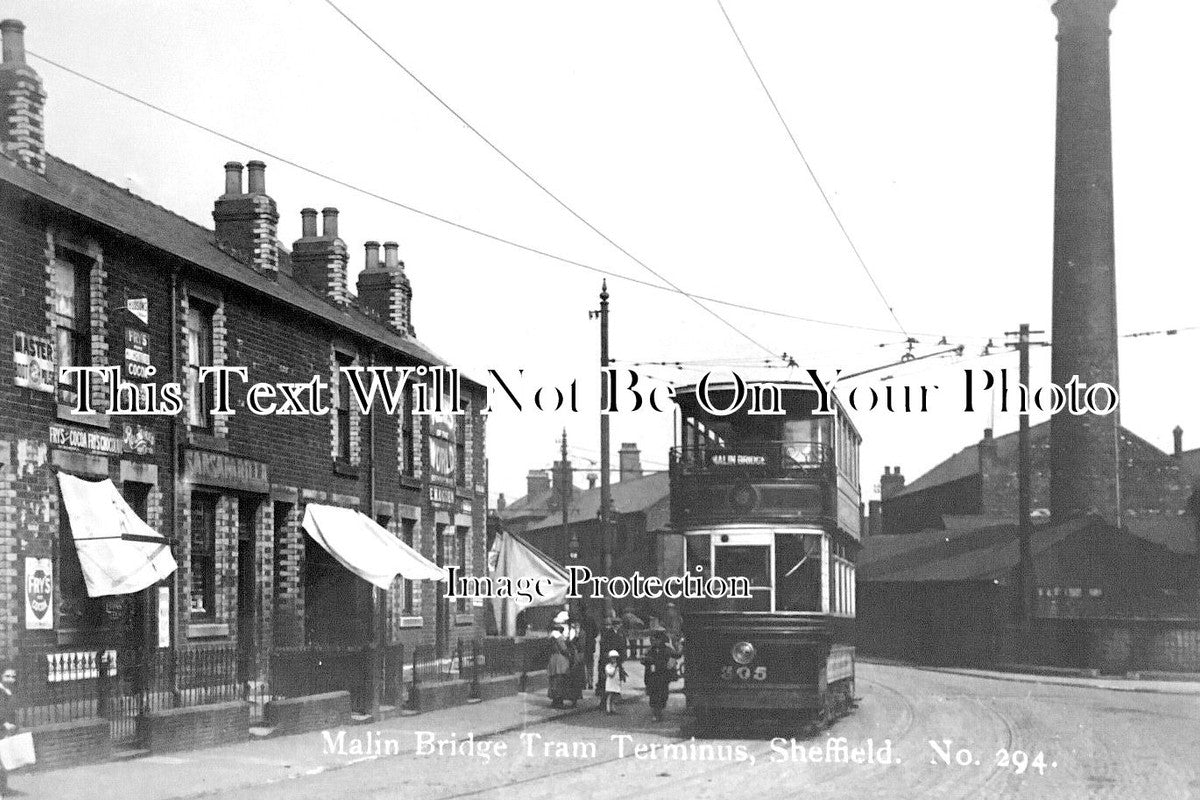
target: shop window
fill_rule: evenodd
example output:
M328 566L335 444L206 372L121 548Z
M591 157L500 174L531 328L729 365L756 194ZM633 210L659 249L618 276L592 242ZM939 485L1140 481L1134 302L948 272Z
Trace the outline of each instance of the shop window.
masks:
M204 383L199 377L200 368L213 366L214 336L213 321L216 309L213 305L189 295L186 319L186 357L185 374L188 396L188 425L204 430L211 430L213 421L210 413L212 396L204 391Z
M403 615L413 615L414 611L414 581L405 579L403 582ZM409 519L402 519L402 529L401 536L404 544L415 549L415 520Z
M52 314L55 333L55 347L59 367L77 367L92 365L91 340L91 259L60 248L56 253L53 266L53 305ZM63 377L60 371L58 395L60 402L75 405L74 379Z
M190 554L191 571L190 616L193 621L214 621L216 616L215 602L216 596L216 555L217 509L218 495L195 493L191 497Z

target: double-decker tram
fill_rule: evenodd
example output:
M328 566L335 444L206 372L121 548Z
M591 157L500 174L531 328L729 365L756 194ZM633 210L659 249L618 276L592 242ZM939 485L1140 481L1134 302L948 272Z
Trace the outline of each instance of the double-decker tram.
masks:
M849 709L854 701L855 558L861 542L861 518L858 456L861 439L841 404L831 397L831 413L819 415L818 391L808 383L747 384L745 396L770 400L769 386L778 387L779 414L751 414L744 408L725 414L742 394L737 383L676 388L679 415L670 467L672 531L683 536L688 576L746 578L749 597L688 599L683 610L686 667L684 684L688 708L699 725L711 725L720 717L784 717L796 721L824 723Z

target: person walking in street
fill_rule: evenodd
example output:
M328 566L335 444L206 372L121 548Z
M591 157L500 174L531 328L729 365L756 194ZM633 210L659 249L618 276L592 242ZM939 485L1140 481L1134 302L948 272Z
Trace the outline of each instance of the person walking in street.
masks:
M585 662L582 626L580 620L573 618L568 618L566 633L569 665L564 699L571 702L571 707L576 707L578 702L581 698L587 679L587 666Z
M679 653L668 644L666 630L658 629L651 633L651 646L642 660L644 668L644 681L654 721L661 722L669 693L669 685L675 678L670 660L677 658Z
M602 706L607 714L616 714L615 706L621 695L621 687L625 679L626 675L621 659L620 653L616 650L610 650L607 654L607 662L604 668L604 694L602 700Z
M0 738L7 738L18 731L16 698L14 694L16 685L17 675L15 668L9 665L4 665L0 671ZM9 796L14 793L8 788L8 772L0 766L0 797Z
M614 615L610 615L606 621L606 627L600 634L598 651L604 659L598 666L595 693L601 700L602 706L605 695L607 678L606 671L607 653L618 652L618 663L622 681L627 678L623 663L627 655L627 644L625 636L620 627L620 619Z
M594 680L598 680L596 667L596 640L599 633L599 626L597 622L595 610L589 608L581 601L581 614L582 618L581 625L582 652L586 676L586 689L593 689ZM601 653L607 652L601 649Z
M566 611L555 617L555 623L551 630L551 650L547 666L547 672L549 685L548 694L553 708L562 708L567 695L567 683L570 670L570 646L566 638L565 624L567 620Z

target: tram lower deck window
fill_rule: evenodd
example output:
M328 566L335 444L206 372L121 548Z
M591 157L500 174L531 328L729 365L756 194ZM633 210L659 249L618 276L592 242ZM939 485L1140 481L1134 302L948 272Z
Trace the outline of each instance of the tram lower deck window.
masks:
M776 611L821 611L821 545L819 536L788 534L777 534L775 538L775 563Z

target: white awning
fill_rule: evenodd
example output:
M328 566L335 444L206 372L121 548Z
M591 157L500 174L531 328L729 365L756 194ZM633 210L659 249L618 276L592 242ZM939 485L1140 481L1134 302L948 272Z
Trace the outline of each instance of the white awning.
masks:
M397 576L412 580L447 581L446 571L427 559L362 513L352 509L316 504L307 504L302 524L305 531L340 563L353 573L382 589L387 590Z
M525 608L533 606L556 606L564 604L569 586L568 576L564 568L555 561L516 535L504 532L497 537L493 547L497 558L491 574L495 579L506 578L514 581L524 578L532 580L545 579L546 594L535 598L511 597L493 597L491 603L500 635L514 637L516 630L516 617Z
M177 567L167 540L137 516L121 496L110 479L93 483L59 471L58 479L88 594L93 597L134 593L157 583L172 574Z

